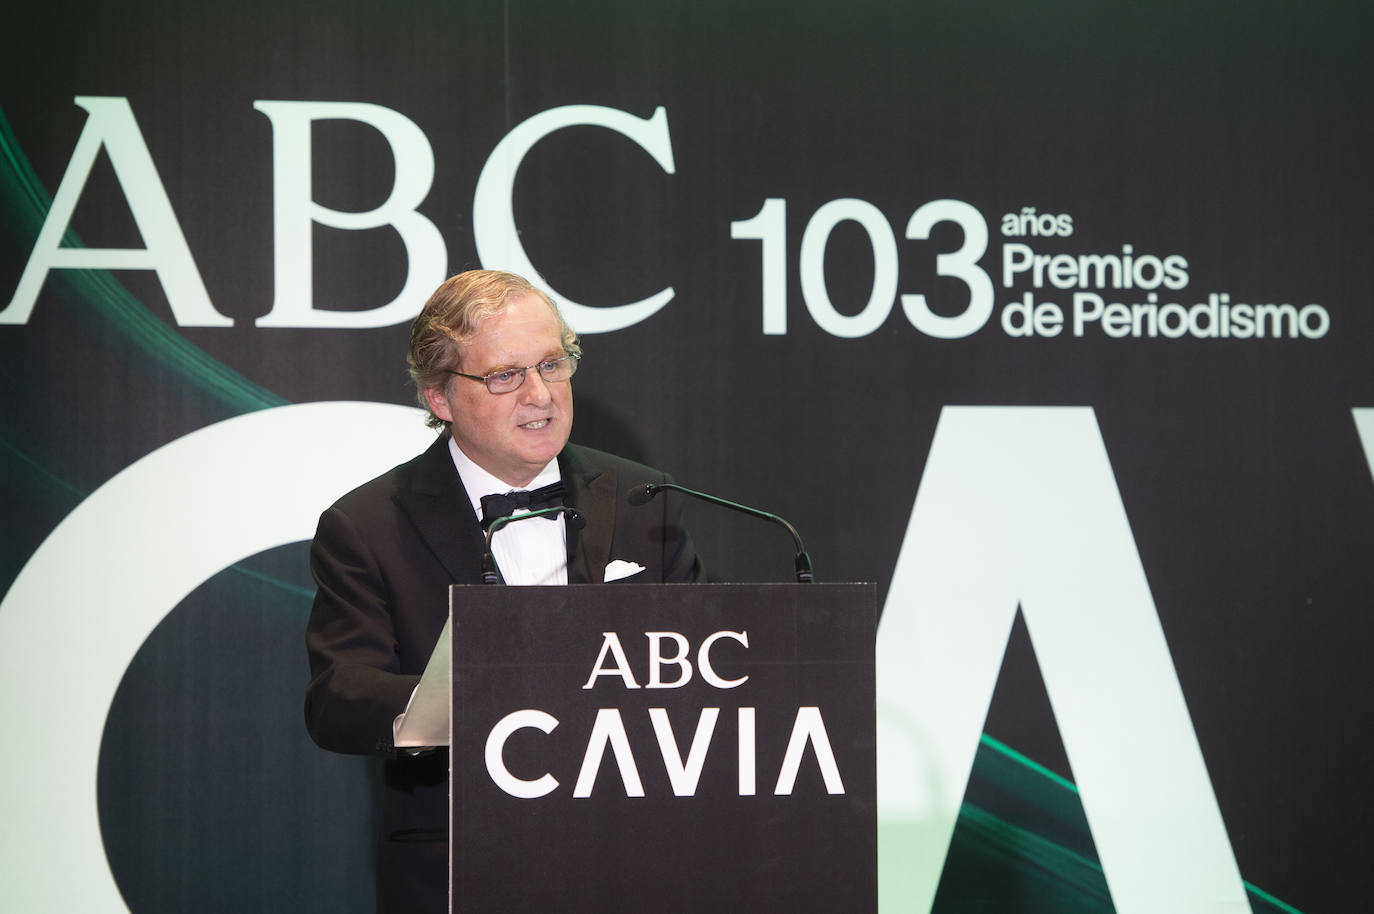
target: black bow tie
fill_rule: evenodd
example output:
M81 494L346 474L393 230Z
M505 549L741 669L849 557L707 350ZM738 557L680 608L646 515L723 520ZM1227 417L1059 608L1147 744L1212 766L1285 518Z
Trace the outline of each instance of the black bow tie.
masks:
M482 496L480 500L482 509L482 526L485 531L496 519L509 516L519 509L526 509L532 511L562 505L566 491L563 483L560 481L538 489L527 491L511 491L504 494L494 494ZM559 515L551 514L544 517L553 521Z

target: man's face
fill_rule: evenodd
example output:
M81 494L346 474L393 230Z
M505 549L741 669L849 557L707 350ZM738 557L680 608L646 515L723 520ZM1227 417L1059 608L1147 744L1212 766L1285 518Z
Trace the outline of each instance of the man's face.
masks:
M513 392L494 395L480 382L453 375L444 387L425 389L426 399L435 415L450 424L453 438L465 454L484 469L513 487L524 487L563 449L569 437L573 416L571 381L546 382L535 369L527 370L522 386ZM551 308L537 296L527 295L510 298L504 311L483 319L474 338L460 347L461 369L465 374L484 376L500 370L534 365L545 359L564 356L559 323Z

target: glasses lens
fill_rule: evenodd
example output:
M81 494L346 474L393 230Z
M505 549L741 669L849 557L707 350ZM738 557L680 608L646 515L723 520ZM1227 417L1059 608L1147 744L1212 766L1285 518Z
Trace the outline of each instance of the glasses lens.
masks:
M525 375L525 369L511 369L489 375L485 378L486 386L490 392L495 394L511 392L521 386Z
M541 376L547 381L566 381L575 373L577 366L577 359L570 355L556 359L552 359L539 363L538 368Z

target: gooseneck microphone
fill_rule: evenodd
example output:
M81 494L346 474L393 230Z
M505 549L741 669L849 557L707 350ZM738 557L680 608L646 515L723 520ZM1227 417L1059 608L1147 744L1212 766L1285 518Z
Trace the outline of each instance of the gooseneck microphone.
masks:
M483 584L499 584L501 580L492 550L492 539L499 530L510 523L538 517L553 519L554 514L565 513L567 522L575 529L581 530L586 524L586 518L576 510L567 506L553 506L523 513L504 516L493 520L486 534L481 566Z
M642 484L629 490L626 497L627 503L632 506L642 506L654 498L659 492L667 490L674 491L723 507L780 525L790 534L796 547L795 566L796 580L801 583L811 583L813 579L811 562L797 531L788 521L777 515L730 501L672 483Z

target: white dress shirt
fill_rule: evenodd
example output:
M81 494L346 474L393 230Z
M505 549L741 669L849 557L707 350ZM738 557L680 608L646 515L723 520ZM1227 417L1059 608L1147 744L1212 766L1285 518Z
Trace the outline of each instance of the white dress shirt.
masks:
M492 539L492 552L505 583L511 585L567 585L567 553L565 515L559 514L552 520L542 518L504 525ZM465 454L451 437L449 449L478 519L482 519L481 496L493 494L504 494L514 489L480 467ZM555 458L521 491L540 488L561 480L561 474ZM515 515L529 513L524 509L517 509Z

